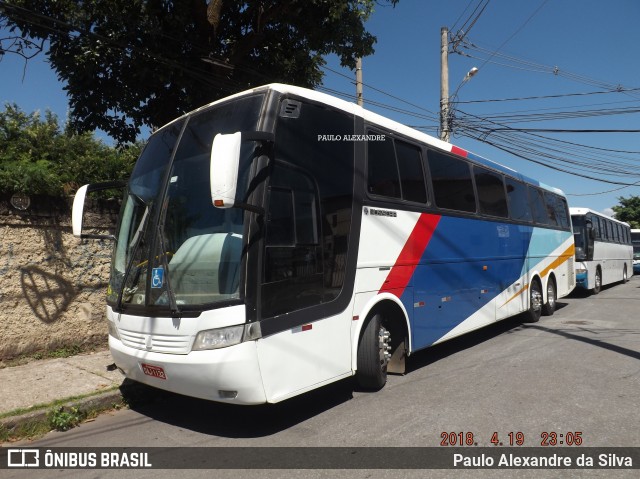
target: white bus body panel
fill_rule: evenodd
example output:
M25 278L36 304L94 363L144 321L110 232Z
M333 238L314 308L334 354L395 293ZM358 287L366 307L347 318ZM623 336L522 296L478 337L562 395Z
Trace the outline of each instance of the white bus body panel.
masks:
M268 402L277 402L352 375L350 334L351 322L351 315L341 314L301 326L258 340L256 346L265 393Z

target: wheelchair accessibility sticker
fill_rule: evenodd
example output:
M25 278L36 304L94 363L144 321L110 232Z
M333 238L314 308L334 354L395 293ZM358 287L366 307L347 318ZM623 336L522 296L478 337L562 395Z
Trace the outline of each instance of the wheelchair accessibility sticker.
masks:
M164 280L164 269L161 267L152 269L151 288L153 288L157 289L162 288Z

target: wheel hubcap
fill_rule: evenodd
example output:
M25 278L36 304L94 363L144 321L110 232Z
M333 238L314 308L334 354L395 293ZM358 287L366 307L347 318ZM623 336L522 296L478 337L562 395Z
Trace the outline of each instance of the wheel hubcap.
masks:
M391 357L391 353L390 334L388 330L382 326L381 326L379 330L379 354L380 364L382 368L386 368L387 365Z
M555 305L555 289L553 285L549 285L547 289L547 293L548 301L549 306L552 307Z
M536 289L533 289L531 293L531 301L533 310L536 311L540 310L542 306L542 296L541 292Z

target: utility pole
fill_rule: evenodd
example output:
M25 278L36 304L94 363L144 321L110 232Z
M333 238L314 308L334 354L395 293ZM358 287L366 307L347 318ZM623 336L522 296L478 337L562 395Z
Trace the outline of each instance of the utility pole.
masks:
M359 56L356 61L356 91L357 103L359 106L363 106L363 97L362 74L362 60Z
M441 71L440 106L440 139L447 142L450 142L449 119L449 82L448 59L448 27L441 27Z

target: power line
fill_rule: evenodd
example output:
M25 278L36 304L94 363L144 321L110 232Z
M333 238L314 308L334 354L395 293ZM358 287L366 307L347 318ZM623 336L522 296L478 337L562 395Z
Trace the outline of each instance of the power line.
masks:
M398 97L392 94L385 91L372 86L369 84L362 82L363 86L387 96L391 98L411 106L418 109L434 115L434 120L438 118L438 114L430 110ZM348 79L353 82L352 76L351 77L324 65L320 67L340 76Z
M488 103L493 102L523 101L526 100L551 99L559 98L583 96L632 92L640 92L640 88L624 88L620 87L615 90L596 91L592 92L573 93L537 96L517 97L498 99L471 100L465 101L461 101L455 102L459 104Z

